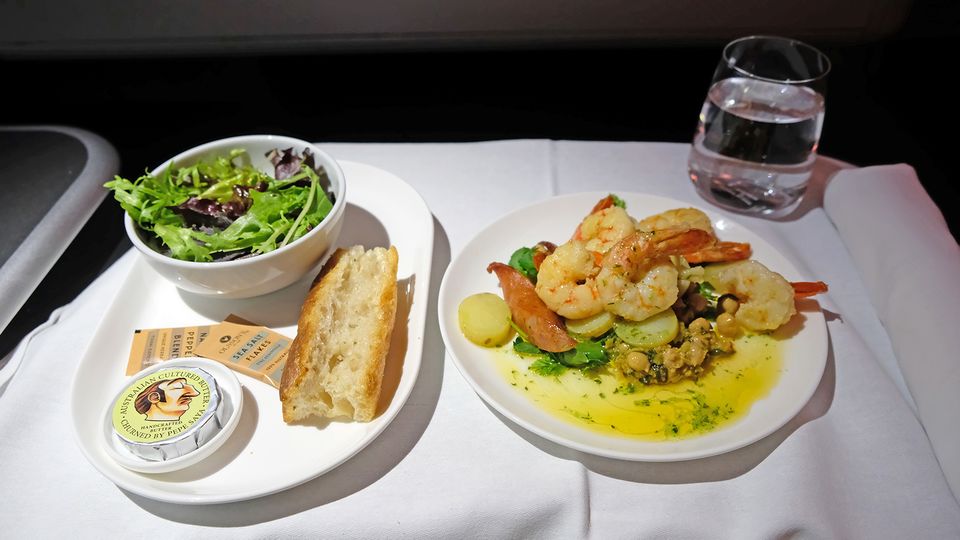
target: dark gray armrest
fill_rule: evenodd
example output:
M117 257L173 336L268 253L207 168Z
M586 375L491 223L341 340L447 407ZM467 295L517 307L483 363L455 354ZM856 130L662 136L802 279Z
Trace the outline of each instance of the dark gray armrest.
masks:
M0 182L5 208L0 217L0 276L0 332L5 328L96 209L108 192L101 185L119 171L119 157L113 146L100 136L81 129L58 126L0 126Z

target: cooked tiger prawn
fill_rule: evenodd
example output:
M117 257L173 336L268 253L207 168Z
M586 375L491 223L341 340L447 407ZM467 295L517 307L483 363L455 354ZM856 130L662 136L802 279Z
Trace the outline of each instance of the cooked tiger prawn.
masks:
M595 279L600 270L598 256L586 248L586 244L582 241L573 240L560 246L543 260L539 268L536 287L536 293L551 310L564 317L576 319L592 316L603 311L603 304L600 298Z
M603 259L600 271L594 280L604 309L625 319L641 321L669 308L675 303L679 294L678 283L678 271L670 261L668 256L696 250L712 242L712 235L700 229L690 228L676 228L642 232L636 232L620 241L607 252Z
M616 206L611 206L592 213L583 220L577 230L572 240L584 241L588 250L600 253L605 253L619 241L635 232L635 225L633 220L624 209Z
M716 236L710 218L703 212L694 208L678 208L669 210L649 216L639 221L636 226L637 230L648 232L663 229L687 228L700 229L708 232L715 238Z
M705 268L705 279L721 294L733 294L739 302L739 306L734 315L736 321L742 327L750 331L761 332L774 330L787 323L796 312L794 287L782 276L754 260L749 260L709 266Z
M684 258L691 264L697 264L717 262L730 262L749 258L752 253L750 244L718 240L710 219L703 211L693 208L679 208L665 211L640 220L637 224L637 229L643 231L651 231L659 229L686 227L707 231L713 238L712 243L699 249L683 253Z

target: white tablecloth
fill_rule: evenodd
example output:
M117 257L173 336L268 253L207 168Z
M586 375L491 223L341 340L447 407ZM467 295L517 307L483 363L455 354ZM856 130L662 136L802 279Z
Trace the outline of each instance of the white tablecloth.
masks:
M0 460L2 464L0 518L4 537L151 537L170 534L182 537L438 537L757 538L788 537L849 538L960 538L960 512L909 394L888 336L848 250L822 206L825 179L838 165L825 160L811 193L798 214L779 221L731 216L774 244L805 273L830 284L830 294L818 298L828 317L830 344L827 372L811 402L781 430L751 446L721 456L688 462L651 464L618 461L582 454L537 437L491 411L471 389L446 356L437 326L435 305L429 311L422 370L414 392L396 420L365 450L332 472L286 492L242 503L190 507L157 502L121 491L86 462L72 439L67 392L76 362L136 255L130 252L20 349L0 374ZM505 213L559 193L600 190L649 192L704 206L685 175L686 144L506 141L463 144L323 144L335 157L379 166L405 179L422 194L437 219L431 303L447 263L479 230Z

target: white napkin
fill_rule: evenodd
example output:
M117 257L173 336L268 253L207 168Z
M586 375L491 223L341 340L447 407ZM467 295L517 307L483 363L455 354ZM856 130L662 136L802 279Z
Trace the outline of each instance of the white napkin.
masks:
M833 222L859 270L878 315L886 329L908 387L917 406L919 416L955 497L960 499L960 435L956 416L960 408L960 334L957 330L957 307L960 303L960 248L952 236L940 211L927 194L910 166L902 164L839 171L826 187L824 209Z

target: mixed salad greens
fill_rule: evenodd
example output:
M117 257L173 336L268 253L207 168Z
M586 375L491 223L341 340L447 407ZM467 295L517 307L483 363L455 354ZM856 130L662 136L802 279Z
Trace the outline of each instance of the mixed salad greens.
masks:
M273 177L251 166L246 150L234 149L227 155L186 167L175 168L173 163L157 175L146 174L133 181L118 176L103 186L112 190L116 199L142 230L148 232L154 248L161 253L180 260L204 262L232 260L269 252L293 242L318 225L333 208L333 195L326 192L329 181L323 168L315 165L313 156L307 148L299 156L291 149L270 151L267 156L276 169Z

